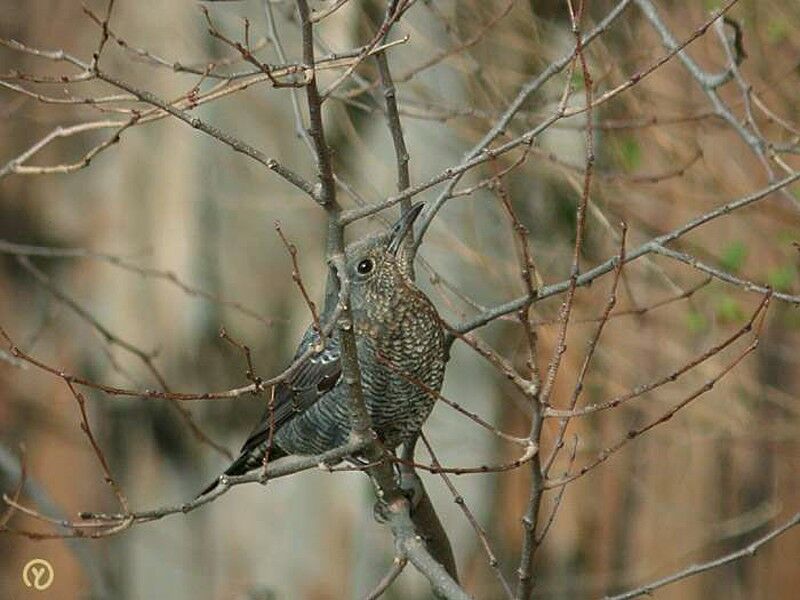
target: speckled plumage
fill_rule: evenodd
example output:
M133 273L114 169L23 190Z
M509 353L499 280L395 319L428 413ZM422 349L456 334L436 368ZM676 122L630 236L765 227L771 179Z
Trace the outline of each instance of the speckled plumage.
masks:
M420 209L419 204L411 214L397 222L390 232L350 246L346 252L347 274L351 281L351 306L364 400L375 432L389 449L414 438L433 408L435 398L415 381L438 392L443 382L446 354L442 322L432 302L414 285L404 259L402 239L409 230ZM317 454L347 443L350 429L346 390L341 380L338 333L327 339L324 347L301 366L290 379L276 387L273 412L266 410L242 448L241 454L225 472L229 475L241 474L259 467L272 439L271 458L293 454ZM296 357L318 342L317 334L309 326L299 346ZM362 273L366 261L373 261L370 273ZM203 492L216 487L216 481Z

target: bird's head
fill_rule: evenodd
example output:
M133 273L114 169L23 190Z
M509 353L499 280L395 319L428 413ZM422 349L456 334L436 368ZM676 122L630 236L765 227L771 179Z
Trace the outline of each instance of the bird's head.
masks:
M346 262L347 274L351 282L351 298L354 310L359 310L365 302L373 302L377 299L390 299L398 289L410 282L410 274L408 264L403 255L407 236L412 235L414 222L423 208L423 203L418 203L407 212L386 232L349 245L346 251Z

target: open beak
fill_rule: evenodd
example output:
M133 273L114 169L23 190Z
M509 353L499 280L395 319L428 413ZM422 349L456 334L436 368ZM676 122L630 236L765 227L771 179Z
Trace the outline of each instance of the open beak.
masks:
M425 203L421 202L412 207L409 211L402 215L398 221L391 228L387 250L392 254L396 254L401 246L406 236L413 231L413 225L416 219L422 211Z

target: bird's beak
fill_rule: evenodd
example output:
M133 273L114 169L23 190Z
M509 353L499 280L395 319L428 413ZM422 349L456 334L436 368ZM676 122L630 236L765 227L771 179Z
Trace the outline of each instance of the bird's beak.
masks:
M387 248L388 252L396 255L406 236L413 231L413 225L416 219L420 215L425 203L421 202L412 207L409 211L402 215L398 221L391 227L389 238L389 243Z

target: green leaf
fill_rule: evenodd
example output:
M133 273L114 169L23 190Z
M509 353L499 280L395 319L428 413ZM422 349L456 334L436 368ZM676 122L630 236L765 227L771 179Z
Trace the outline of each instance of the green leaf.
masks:
M737 273L743 265L747 255L747 249L745 244L740 241L736 241L729 244L724 250L720 259L721 266L726 270L733 273Z
M773 19L767 26L767 38L771 44L778 44L786 40L789 35L789 28L787 20Z
M795 268L791 265L784 265L770 270L768 274L768 284L774 289L778 291L788 291L795 279Z
M632 137L627 137L622 139L619 146L620 160L623 168L627 171L634 171L641 165L641 149L637 140Z
M716 311L717 316L720 321L730 323L741 322L745 320L745 314L738 301L728 295L723 295L717 304Z
M702 333L708 329L708 319L700 312L692 309L686 316L687 327L691 333L696 334Z
M796 330L800 329L800 310L794 309L796 310L790 310L783 313L783 319L782 319L784 326L791 329Z
M575 90L582 90L584 87L584 75L582 69L577 68L572 72L571 84Z

